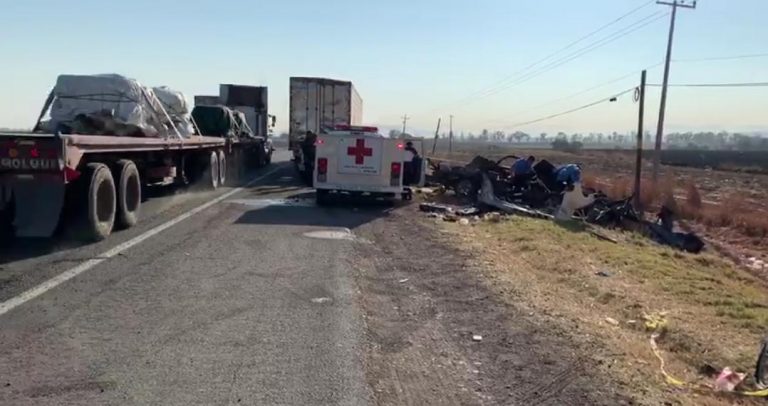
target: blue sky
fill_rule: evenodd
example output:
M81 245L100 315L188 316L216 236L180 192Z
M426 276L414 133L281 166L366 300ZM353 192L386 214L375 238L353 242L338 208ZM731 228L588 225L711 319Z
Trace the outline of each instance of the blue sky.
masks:
M582 105L637 85L641 68L659 63L664 57L668 16L565 64L491 96L468 98L648 1L636 0L525 1L521 0L432 1L290 0L273 1L245 0L214 1L148 0L118 1L0 0L0 127L31 127L46 95L59 73L121 73L149 85L168 85L187 94L216 94L220 82L269 86L271 110L278 115L278 128L286 127L289 76L320 76L354 81L364 101L364 121L383 127L397 126L403 113L413 117L408 128L429 132L439 116L455 115L455 130L513 129L512 125ZM673 58L684 59L768 53L768 0L700 0L696 10L679 10ZM731 89L670 89L667 129L768 129L768 87ZM626 96L619 101L544 122L520 127L524 131L627 131L636 128L636 105ZM674 63L671 75L672 83L768 81L768 56L748 59ZM649 4L622 21L558 55L564 56L669 7ZM658 89L650 89L645 126L653 128L658 108ZM625 79L555 103L549 102L627 75ZM660 83L662 69L657 67L649 71L649 82Z

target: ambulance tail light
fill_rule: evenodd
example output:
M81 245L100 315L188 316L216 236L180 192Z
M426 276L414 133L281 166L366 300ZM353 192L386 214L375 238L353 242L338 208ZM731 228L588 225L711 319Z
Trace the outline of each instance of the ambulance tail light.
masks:
M390 186L396 186L400 185L400 181L402 169L402 163L398 162L393 162L391 165L391 171Z
M326 182L327 180L328 161L327 158L318 158L317 163L317 174L318 172L317 181L320 182Z

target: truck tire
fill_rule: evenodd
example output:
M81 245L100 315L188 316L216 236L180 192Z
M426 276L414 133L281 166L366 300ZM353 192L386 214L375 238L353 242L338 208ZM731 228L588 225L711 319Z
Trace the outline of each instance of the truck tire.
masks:
M83 199L79 201L79 223L76 228L80 239L93 242L103 240L109 236L113 228L115 221L117 204L115 184L112 174L108 167L101 163L88 163L81 179L82 183L81 195Z
M223 150L219 150L217 154L219 172L218 173L219 185L223 186L226 185L227 175L228 171L227 170L227 160L225 154Z
M270 148L269 152L266 153L265 162L266 165L270 165L272 162L272 156L273 152Z
M263 147L261 146L260 146L256 148L255 156L256 154L256 160L255 164L256 168L261 168L265 166L266 166L266 154Z
M208 189L213 190L217 189L219 185L219 164L218 155L217 151L211 151L209 155L207 164L205 165L203 178L204 182L204 187Z
M142 185L139 172L133 161L127 160L119 160L116 165L114 173L117 180L117 212L116 225L122 229L126 229L135 225L138 221L142 198Z

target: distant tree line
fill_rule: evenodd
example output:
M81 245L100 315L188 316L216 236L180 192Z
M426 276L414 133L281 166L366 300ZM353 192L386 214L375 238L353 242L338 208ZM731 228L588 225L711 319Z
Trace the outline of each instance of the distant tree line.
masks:
M520 131L508 133L500 130L494 131L483 129L479 134L462 132L455 136L458 141L507 143L548 144L557 149L569 148L574 149L579 149L586 146L593 147L612 147L621 146L630 147L636 144L636 132L624 133L613 132L609 133L594 132L586 133L569 133L561 132L551 135L547 133L531 134ZM736 150L768 150L768 136L762 136L755 134L722 132L702 132L670 133L665 136L665 146L670 149ZM645 132L643 136L643 142L646 147L654 144L654 136L649 132ZM394 130L390 133L399 134L398 130ZM441 134L441 138L445 138L447 134Z

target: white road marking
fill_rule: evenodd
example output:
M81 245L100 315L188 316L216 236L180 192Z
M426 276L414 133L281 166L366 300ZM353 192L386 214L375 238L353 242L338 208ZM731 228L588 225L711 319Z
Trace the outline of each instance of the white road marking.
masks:
M144 233L118 245L109 250L70 269L10 299L0 303L0 316L29 301L88 270L146 240L212 206L242 191L246 188L283 168L279 166L255 178L243 187L239 187L228 192L169 221L149 230Z

